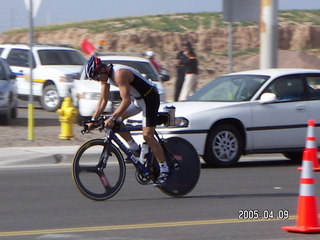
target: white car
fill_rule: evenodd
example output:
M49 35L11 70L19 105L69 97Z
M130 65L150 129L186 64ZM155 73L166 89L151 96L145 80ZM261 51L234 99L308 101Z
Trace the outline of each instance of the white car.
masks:
M63 98L70 95L70 90L73 86L73 74L79 72L86 61L84 57L77 50L63 45L51 44L35 44L32 49L33 69L33 95L35 99L39 101L44 109L48 111L56 111L60 106ZM30 79L29 56L30 49L27 44L0 44L0 56L6 59L12 70L17 77L17 89L19 98L25 100L30 96Z
M270 69L266 70L256 70L234 73L219 77L201 88L184 102L176 102L168 104L176 107L176 115L179 119L180 128L163 128L158 130L166 137L178 136L190 141L208 165L226 167L235 165L242 154L271 153L281 153L288 158L294 160L301 160L302 152L305 146L306 128L309 119L313 119L317 122L315 133L318 139L320 139L319 125L320 121L320 70L304 69Z
M74 81L74 88L72 89L73 101L76 107L78 108L80 117L81 120L91 118L91 117L95 111L100 95L100 83L96 81L85 79L79 79ZM136 69L145 77L156 84L160 94L161 102L166 102L166 95L164 86L163 86L161 77L153 66L147 58L141 57L121 55L101 55L100 53L99 57L104 63L109 64L119 64L128 66ZM112 113L121 101L119 90L117 87L111 86L110 93L110 97L107 105L104 113ZM166 80L170 80L167 77Z

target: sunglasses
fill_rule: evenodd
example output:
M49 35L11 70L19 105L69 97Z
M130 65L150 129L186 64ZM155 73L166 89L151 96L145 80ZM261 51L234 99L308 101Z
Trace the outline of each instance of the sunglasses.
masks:
M91 78L94 80L100 80L101 75L105 74L109 74L105 71L101 71L105 68L103 67L107 67L110 65L101 64L98 68L97 73Z
M96 81L100 80L101 75L106 74L108 73L104 71L105 72L100 72L95 75L92 79L94 80L98 80Z

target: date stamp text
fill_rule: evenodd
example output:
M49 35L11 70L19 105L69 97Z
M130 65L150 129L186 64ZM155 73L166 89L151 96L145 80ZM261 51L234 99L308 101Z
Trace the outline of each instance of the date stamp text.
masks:
M272 219L276 220L276 219L280 220L284 220L289 219L289 211L285 209L283 211L282 209L278 210L267 210L249 209L242 209L238 211L238 219L245 220L259 220L257 219L266 220L272 220Z

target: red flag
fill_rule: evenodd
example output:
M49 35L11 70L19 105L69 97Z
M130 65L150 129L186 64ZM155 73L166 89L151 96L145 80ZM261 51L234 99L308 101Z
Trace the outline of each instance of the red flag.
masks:
M95 48L88 39L84 39L82 43L81 42L81 47L82 51L89 55L92 55L94 53L95 49Z

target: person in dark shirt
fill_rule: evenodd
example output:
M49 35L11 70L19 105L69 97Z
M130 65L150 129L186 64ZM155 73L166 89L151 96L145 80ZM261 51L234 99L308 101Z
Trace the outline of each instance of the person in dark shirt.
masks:
M188 96L192 95L195 91L197 86L198 80L198 76L197 78L198 72L198 61L195 53L192 47L190 46L189 45L187 52L187 57L182 63L184 64L185 70L185 80L183 84L181 92L179 97L179 101L181 101L186 100Z
M176 58L175 64L177 72L176 82L175 84L174 101L178 101L179 97L183 84L185 80L185 64L184 66L185 61L187 58L187 53L188 47L191 47L191 43L186 41L182 43L182 47L183 49L177 53Z

